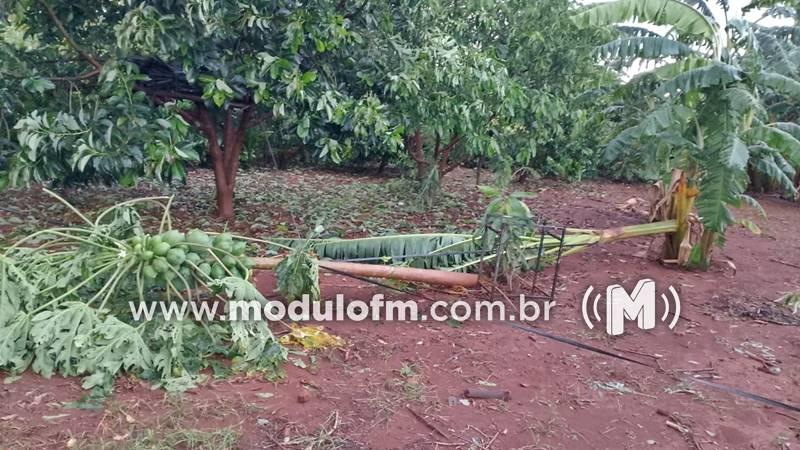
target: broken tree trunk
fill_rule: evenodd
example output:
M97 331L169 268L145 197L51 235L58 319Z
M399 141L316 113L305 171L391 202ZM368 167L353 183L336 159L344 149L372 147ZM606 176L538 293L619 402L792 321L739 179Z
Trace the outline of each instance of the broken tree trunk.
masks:
M319 267L362 277L370 277L419 282L438 285L472 287L478 286L478 275L476 274L427 269L370 264L364 264L324 260L319 262ZM254 269L267 270L273 270L283 258L279 257L253 258Z

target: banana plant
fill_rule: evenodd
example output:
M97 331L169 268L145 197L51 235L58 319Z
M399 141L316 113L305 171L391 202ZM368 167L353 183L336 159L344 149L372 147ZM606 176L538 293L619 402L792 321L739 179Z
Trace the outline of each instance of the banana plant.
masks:
M753 26L742 20L732 20L723 26L715 20L708 5L702 0L618 0L586 7L572 18L579 27L623 25L618 38L595 49L597 58L613 67L622 68L627 74L638 71L622 89L641 91L647 99L645 106L635 113L635 122L622 130L607 144L605 157L611 160L630 155L631 148L641 152L667 152L661 159L666 162L663 175L672 177L674 168L680 172L667 195L686 197L672 200L675 205L695 205L702 228L690 245L691 251L678 252L686 247L685 237L693 234L672 235L665 245L665 259L676 259L681 265L704 268L709 265L714 243L722 245L727 227L738 223L754 228L750 223L736 218L732 210L745 204L758 205L745 191L749 183L748 168L754 167L778 183L793 197L798 193L791 180L800 164L800 132L789 124L770 122L761 97L768 92L800 98L800 82L773 71L754 56L758 51ZM687 230L692 208L669 208L676 215L657 218L678 220L680 230ZM665 32L655 31L666 26ZM643 24L631 26L630 22Z

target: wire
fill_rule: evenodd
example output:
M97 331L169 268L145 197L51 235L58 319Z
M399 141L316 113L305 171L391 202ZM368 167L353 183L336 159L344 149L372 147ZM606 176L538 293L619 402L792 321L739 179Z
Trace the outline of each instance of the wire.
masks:
M602 349L568 338L548 333L531 326L527 326L511 323L511 327L531 334L535 334L552 340L570 345L574 347L622 360L650 368L657 371L662 371L661 369L640 361L630 358ZM720 391L729 393L744 398L750 399L770 406L777 407L796 412L800 412L800 407L769 398L733 387L706 380L684 376L679 378L687 382L696 382Z

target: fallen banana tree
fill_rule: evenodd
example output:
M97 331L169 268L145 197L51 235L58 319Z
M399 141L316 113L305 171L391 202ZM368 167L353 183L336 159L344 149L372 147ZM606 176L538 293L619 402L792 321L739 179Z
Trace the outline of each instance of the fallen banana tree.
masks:
M385 278L442 285L471 287L478 285L479 277L478 273L465 273L476 270L479 264L493 262L502 252L487 253L482 251L483 235L434 233L430 234L401 235L348 239L288 240L275 239L262 242L274 245L279 242L284 250L291 245L298 246L313 257L324 258L315 262L321 267L355 276ZM602 230L567 228L563 237L534 235L522 237L522 244L519 249L526 260L541 259L546 262L558 252L562 252L562 256L582 251L592 246L632 238L672 233L678 228L675 220L611 228ZM280 266L286 257L271 257L267 258L252 258L254 269L272 270ZM370 261L374 264L358 263L353 261ZM404 265L387 265L395 261Z
M347 262L323 260L318 262L319 267L330 270L356 276L374 278L382 278L425 283L439 285L473 287L479 285L479 274L454 272L442 270L417 268L389 265L365 264ZM284 261L285 257L255 257L251 259L253 263L253 269L266 270L273 270Z

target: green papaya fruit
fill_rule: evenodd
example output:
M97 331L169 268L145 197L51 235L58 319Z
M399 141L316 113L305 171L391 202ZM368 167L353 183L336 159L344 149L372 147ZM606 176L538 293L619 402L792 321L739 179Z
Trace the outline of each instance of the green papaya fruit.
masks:
M166 254L166 259L173 267L177 267L183 264L186 259L186 254L182 250L175 248L171 248Z

